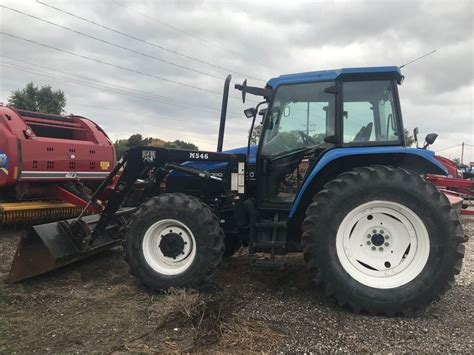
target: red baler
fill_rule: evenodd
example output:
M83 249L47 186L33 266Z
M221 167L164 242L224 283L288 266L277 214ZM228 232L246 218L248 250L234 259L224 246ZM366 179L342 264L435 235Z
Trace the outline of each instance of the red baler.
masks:
M60 218L71 218L78 214L87 199L87 191L96 187L111 170L115 163L115 153L113 144L104 131L94 122L86 118L74 115L64 116L25 111L0 105L0 224L23 222L51 221Z

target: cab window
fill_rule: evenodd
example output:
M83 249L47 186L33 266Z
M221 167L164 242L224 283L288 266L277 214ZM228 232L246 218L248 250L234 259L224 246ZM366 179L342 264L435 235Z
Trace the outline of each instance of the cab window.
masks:
M393 94L393 83L390 81L358 81L356 82L345 82L343 85L343 116L342 120L343 132L343 143L348 144L358 144L384 142L399 142L398 130L398 117L396 117Z
M299 84L282 86L276 92L268 122L265 129L262 151L262 154L268 157L275 157L301 149L317 146L324 142L324 138L334 134L335 102L335 95L324 90L335 84L326 82L319 83Z

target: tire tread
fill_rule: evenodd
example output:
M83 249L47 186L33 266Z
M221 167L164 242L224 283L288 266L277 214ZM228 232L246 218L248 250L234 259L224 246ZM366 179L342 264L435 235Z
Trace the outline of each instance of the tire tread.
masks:
M377 313L382 313L388 316L392 316L400 314L407 316L413 315L417 310L426 306L434 299L438 299L454 284L454 276L460 272L464 255L464 233L458 215L451 206L448 199L433 185L420 176L403 169L386 166L374 165L376 166L360 167L341 174L335 179L325 184L322 190L314 196L312 203L308 206L302 228L302 238L304 250L304 257L311 275L316 282L322 284L326 295L335 298L339 305L350 308L355 313L366 312L370 314ZM363 182L381 180L383 179L393 181L401 181L405 184L421 191L435 208L442 210L448 216L450 225L451 235L447 244L449 247L450 271L443 273L442 287L439 287L431 294L417 304L409 304L380 312L368 305L351 298L350 292L337 292L334 283L334 278L327 271L325 267L326 262L318 251L323 247L319 241L318 235L325 226L322 217L327 210L333 208L332 201L343 201L354 188Z

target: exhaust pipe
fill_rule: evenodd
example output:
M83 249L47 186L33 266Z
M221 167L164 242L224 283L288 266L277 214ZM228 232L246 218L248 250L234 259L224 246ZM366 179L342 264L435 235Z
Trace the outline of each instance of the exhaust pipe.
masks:
M230 82L233 76L229 75L228 75L225 80L221 110L220 124L219 128L218 139L217 148L216 152L222 152L224 135L226 119L227 108L229 92Z

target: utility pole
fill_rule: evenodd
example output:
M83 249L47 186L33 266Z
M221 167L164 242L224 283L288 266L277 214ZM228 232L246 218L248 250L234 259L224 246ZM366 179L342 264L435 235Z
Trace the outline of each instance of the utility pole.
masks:
M461 164L465 164L463 163L464 153L464 146L465 146L464 142L462 142L461 157Z

